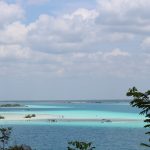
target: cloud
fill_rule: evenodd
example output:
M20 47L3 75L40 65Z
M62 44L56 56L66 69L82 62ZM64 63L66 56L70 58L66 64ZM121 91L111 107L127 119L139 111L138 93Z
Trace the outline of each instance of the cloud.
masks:
M6 74L14 69L14 73L22 74L30 72L34 74L49 74L59 76L87 75L91 74L98 75L112 75L123 76L134 75L134 71L139 68L146 74L150 70L146 67L142 69L142 65L148 66L149 62L143 59L149 60L142 52L136 54L136 47L141 48L141 42L142 46L149 47L150 43L149 37L146 36L150 30L149 23L150 21L147 15L149 3L148 0L146 5L146 1L136 0L132 1L126 0L100 0L98 3L98 7L94 9L80 8L69 13L67 12L58 15L40 14L36 20L25 24L22 20L24 16L25 12L18 4L9 4L3 1L0 1L0 7L2 11L0 15L0 66L6 66L2 68ZM44 2L46 1L30 1L32 4ZM20 72L17 70L22 67ZM142 60L139 64L139 59ZM137 47L133 46L137 45Z
M64 18L69 19L74 19L76 17L81 17L83 20L94 19L98 16L98 12L95 10L89 10L84 8L80 8L71 14L64 15Z
M150 47L150 37L145 37L147 38L143 39L143 41L141 45L144 49L149 49Z
M150 19L148 14L150 5L150 1L148 0L132 0L134 1L126 0L98 0L99 5L98 8L100 14L96 21L98 24L102 24L106 26L105 28L108 29L108 28L112 31L124 32L133 33L138 33L142 34L148 31L149 31L149 27Z
M107 58L108 57L115 57L123 56L127 56L131 55L127 52L122 51L119 49L115 49L111 52L107 52L104 56Z
M22 60L20 59L25 59L29 57L29 49L24 48L19 45L1 45L0 48L0 57L1 59L5 59L10 60L8 59L13 60L11 59L15 60L18 59Z
M0 1L0 26L1 28L6 25L8 25L8 24L13 22L14 21L21 19L24 17L24 13L25 13L23 9L17 4L8 4L8 3L4 1Z
M46 15L41 15L36 21L32 23L27 27L28 29L28 43L29 41L31 47L36 50L50 52L61 52L77 50L80 48L80 43L82 46L82 41L84 44L84 40L86 40L86 33L87 35L90 31L88 27L89 26L88 23L83 21L82 19L78 21L62 17L53 17Z
M65 14L61 16L51 16L46 14L40 15L38 19L34 22L28 25L28 42L32 48L32 49L40 51L50 52L54 53L78 51L85 51L90 48L93 49L92 45L96 45L98 46L104 42L111 42L113 43L122 41L127 40L125 41L132 40L135 36L131 33L126 33L116 32L105 31L103 26L95 24L95 20L98 16L98 12L95 10L89 10L81 8L70 14Z
M26 26L17 21L18 22L15 22L11 23L7 25L6 24L4 28L0 29L0 44L21 44L25 42L26 38L27 30Z

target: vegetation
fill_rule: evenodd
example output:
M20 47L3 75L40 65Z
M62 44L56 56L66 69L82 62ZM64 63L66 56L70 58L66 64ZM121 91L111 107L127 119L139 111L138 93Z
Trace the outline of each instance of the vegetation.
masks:
M0 128L0 150L32 150L31 147L30 147L26 145L17 145L8 147L8 143L11 135L12 128Z
M5 119L5 117L0 115L0 119Z
M68 146L69 144L68 148L67 146L68 150L92 150L96 148L94 147L92 147L92 143L90 141L89 143L77 141L70 141L72 142L68 142Z
M31 147L24 145L16 145L11 147L7 150L32 150Z
M140 114L145 115L146 119L143 121L147 124L144 127L149 129L150 127L150 90L147 91L143 93L139 91L134 87L128 90L130 91L127 92L127 96L132 96L133 98L133 99L130 103L132 107L137 107L141 109L143 110L140 113ZM141 143L141 145L148 147L150 147L150 136L150 131L146 132L145 134L149 136L148 143L149 141L149 143L145 144L146 143Z
M8 143L10 136L11 132L11 128L0 128L0 150L6 150L6 147Z
M32 114L31 117L36 117L36 115L34 114Z
M22 107L22 105L18 104L4 104L0 105L0 107Z
M29 118L36 117L36 115L34 114L29 115L31 114L29 114L25 116L25 118Z

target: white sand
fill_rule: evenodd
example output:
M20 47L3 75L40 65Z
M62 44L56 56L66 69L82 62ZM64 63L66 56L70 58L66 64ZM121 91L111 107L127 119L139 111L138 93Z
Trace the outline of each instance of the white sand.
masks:
M44 119L42 120L49 119L58 119L62 116L58 115L53 115L43 114L39 114L34 117L30 118L25 118L26 115L22 114L2 114L0 115L6 118L0 120L5 120L12 121L10 120L14 121L29 120L39 120ZM32 115L31 113L30 115Z
M25 118L25 115L23 114L2 114L0 115L5 117L4 119L0 119L2 121L30 121L28 120L33 121L46 121L50 120L63 121L71 122L72 121L90 121L97 122L95 121L106 122L133 122L142 121L144 120L134 119L125 119L119 118L121 119L117 118L116 119L112 118L114 119L110 118L67 118L61 115L57 115L41 114L37 114L36 117L29 118Z

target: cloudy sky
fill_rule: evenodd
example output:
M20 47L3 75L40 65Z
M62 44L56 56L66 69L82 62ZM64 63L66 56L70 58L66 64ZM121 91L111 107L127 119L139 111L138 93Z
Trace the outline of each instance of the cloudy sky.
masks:
M7 100L12 99L16 100L37 99L46 99L50 100L57 99L115 99L126 98L125 94L130 87L135 86L142 90L150 89L150 15L149 11L150 5L150 0L64 0L0 0L0 100Z

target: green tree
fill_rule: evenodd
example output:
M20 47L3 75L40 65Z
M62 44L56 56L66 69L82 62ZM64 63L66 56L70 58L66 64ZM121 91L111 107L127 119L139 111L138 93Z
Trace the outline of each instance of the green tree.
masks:
M2 150L6 150L6 146L8 143L10 136L11 132L11 128L0 128L0 144L1 142L0 149Z
M145 92L144 93L137 90L137 88L133 87L134 88L130 88L127 93L127 96L131 96L133 99L130 103L132 107L137 107L141 109L142 111L141 110L140 114L145 115L146 119L143 121L147 124L144 127L149 129L150 127L150 90L149 90ZM146 132L145 134L149 136L148 142L146 145L145 143L141 143L141 145L148 147L150 147L150 131Z
M66 148L68 148L68 150L92 150L96 148L94 147L92 147L92 143L90 141L89 143L77 141L72 141L67 143L70 145Z
M9 149L7 150L32 150L31 147L24 145L17 145L9 147Z

